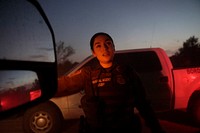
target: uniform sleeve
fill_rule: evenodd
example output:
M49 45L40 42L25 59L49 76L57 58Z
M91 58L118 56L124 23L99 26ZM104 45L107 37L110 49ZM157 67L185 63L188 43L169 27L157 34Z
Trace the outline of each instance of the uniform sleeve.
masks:
M134 93L136 108L137 108L141 116L142 116L145 121L145 122L150 129L151 129L152 133L164 133L164 131L161 126L154 112L154 111L149 102L146 98L146 94L145 89L138 74L135 72L134 73L133 71L132 78L134 81L134 91L135 89Z
M84 75L85 77L84 70L82 69L77 71L71 75L65 75L58 78L58 87L57 92L55 96L56 97L66 96L69 95L74 94L78 92L83 89L84 83Z

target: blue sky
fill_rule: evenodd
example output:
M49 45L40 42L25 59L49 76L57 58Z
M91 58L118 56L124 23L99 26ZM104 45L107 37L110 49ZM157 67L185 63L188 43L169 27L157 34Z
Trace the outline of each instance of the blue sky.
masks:
M182 46L183 42L187 40L190 36L200 37L200 0L39 0L47 15L53 27L56 37L56 42L64 41L67 47L69 45L75 49L75 54L70 57L71 61L80 61L91 54L89 46L89 40L94 33L101 31L109 33L113 37L117 50L126 49L131 49L149 47L161 47L170 55L174 53L178 48Z

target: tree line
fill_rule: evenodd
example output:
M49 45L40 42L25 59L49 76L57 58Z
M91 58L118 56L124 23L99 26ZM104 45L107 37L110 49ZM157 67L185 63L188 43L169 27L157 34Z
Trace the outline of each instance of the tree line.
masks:
M170 57L170 59L172 63L174 68L178 68L193 67L200 66L200 42L199 42L197 37L193 36L191 36L191 37L184 42L183 41L183 46L179 48L177 52L175 52L175 54Z
M75 50L70 45L68 46L67 47L63 41L58 41L60 42L56 43L56 47L57 59L57 67L58 77L63 75L72 68L76 65L78 64L78 62L74 62L70 60L69 59L70 56L74 54L75 54Z

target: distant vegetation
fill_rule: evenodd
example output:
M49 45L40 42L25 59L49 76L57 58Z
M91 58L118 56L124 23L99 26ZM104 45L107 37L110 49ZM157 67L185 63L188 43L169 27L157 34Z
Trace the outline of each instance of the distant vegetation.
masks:
M180 48L178 50L175 54L170 57L172 63L174 67L174 68L187 67L191 67L200 66L200 42L199 42L197 37L193 36L191 37L184 42L183 41L183 46Z
M56 45L57 61L58 76L62 76L63 75L68 71L74 66L79 63L75 62L73 63L70 59L69 61L69 57L75 53L75 50L70 46L66 46L64 42L62 41L58 42Z

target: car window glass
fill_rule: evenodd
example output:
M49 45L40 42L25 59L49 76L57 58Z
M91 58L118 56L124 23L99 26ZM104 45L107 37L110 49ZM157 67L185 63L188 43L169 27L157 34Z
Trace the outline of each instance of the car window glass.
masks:
M8 110L14 109L25 104L33 101L36 102L43 98L47 99L51 98L54 94L57 88L57 73L55 53L55 42L54 33L50 23L49 22L37 1L21 0L14 1L12 0L0 0L0 65L0 112L4 113Z
M156 54L157 53L149 51L147 52L142 52L126 53L119 53L115 55L117 60L120 62L129 64L133 66L136 70L136 71L141 72L146 72L161 71L162 69L159 59Z
M0 9L0 46L1 44L0 53L0 59L13 60L36 61L54 62L55 61L51 34L50 33L47 26L39 13L40 12L36 12L32 5L28 2L25 2L20 0L13 2L9 0L5 0L1 2Z
M158 57L155 52L151 51L147 51L149 52L139 52L117 53L115 55L115 60L120 63L124 64L128 64L134 67L135 70L139 72L147 72L160 71L162 70L162 66L161 65ZM97 60L96 58L92 58L91 60L86 63L83 67L86 66L93 66Z

